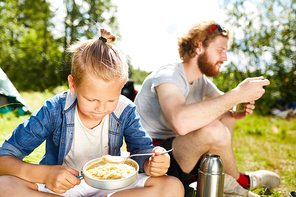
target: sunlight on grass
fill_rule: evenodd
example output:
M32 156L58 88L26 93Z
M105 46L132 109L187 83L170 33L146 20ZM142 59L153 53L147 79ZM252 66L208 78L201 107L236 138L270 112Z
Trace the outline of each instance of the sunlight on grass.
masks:
M39 162L42 158L45 152L45 143L42 143L39 147L34 150L29 156L25 157L24 161L28 162L29 163L38 164Z
M254 191L258 194L265 196L287 196L290 191L295 190L296 185L295 174L296 169L295 165L296 153L296 131L295 127L296 123L296 118L288 121L284 119L271 117L261 117L256 115L252 115L242 120L237 121L233 143L234 150L237 161L238 169L241 171L255 171L261 169L270 170L279 174L281 178L281 185L274 190L275 194L270 195L268 190L263 192L264 189Z

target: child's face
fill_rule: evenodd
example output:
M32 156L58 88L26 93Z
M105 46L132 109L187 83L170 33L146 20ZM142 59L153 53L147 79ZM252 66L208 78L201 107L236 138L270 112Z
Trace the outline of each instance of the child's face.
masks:
M71 74L68 78L70 91L73 93L76 93L78 101L78 110L79 116L83 124L88 128L92 128L98 125L104 117L114 111L118 103L120 94L121 94L122 84L115 80L108 82L90 75L84 78L80 86L76 87Z

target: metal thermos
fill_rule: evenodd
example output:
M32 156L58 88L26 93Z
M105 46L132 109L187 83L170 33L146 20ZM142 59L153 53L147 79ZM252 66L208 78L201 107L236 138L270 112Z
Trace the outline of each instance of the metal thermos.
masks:
M224 176L225 176L224 172L223 163L219 155L211 154L206 154L201 162L200 168L198 172L197 193L197 197L223 197L224 181Z

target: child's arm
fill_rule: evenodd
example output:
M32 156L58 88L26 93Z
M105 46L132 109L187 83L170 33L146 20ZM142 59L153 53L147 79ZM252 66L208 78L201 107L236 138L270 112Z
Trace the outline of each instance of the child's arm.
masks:
M51 191L58 193L64 193L68 190L72 188L76 185L80 184L80 179L76 178L79 174L79 172L75 170L65 166L57 165L56 166L40 165L27 163L13 156L0 156L0 175L11 175L20 178L29 182L45 184Z
M145 161L144 166L144 170L147 175L154 176L161 176L165 174L167 172L170 165L170 157L168 153L164 154L161 154L165 149L161 147L155 147L152 152L156 153L155 154L155 156L151 156L150 158Z

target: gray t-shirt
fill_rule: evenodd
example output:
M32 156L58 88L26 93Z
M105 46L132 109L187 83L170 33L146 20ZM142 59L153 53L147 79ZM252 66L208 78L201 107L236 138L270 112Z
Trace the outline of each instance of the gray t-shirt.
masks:
M150 74L144 81L141 89L137 95L135 101L137 108L138 113L140 114L141 122L144 127L153 139L165 139L176 136L176 135L172 130L170 125L163 113L161 109L155 87L163 83L170 83L175 85L180 88L183 94L186 99L186 104L189 104L201 101L206 97L211 97L215 95L218 91L217 87L204 75L200 78L196 80L190 85L188 84L186 76L184 70L183 63L176 63L163 66L157 71Z

